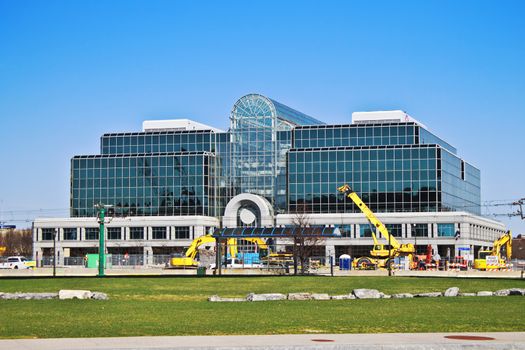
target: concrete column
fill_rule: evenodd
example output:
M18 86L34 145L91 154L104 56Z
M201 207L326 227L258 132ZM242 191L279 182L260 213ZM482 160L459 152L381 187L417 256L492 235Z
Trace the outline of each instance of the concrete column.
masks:
M330 257L333 257L335 264L335 246L333 243L329 243L327 242L325 249L326 265L329 265L330 263Z
M145 265L152 265L153 263L153 250L151 246L148 246L144 247L144 259Z
M62 244L57 244L56 250L57 256L57 266L64 266L64 249L62 246Z
M33 257L31 258L37 262L37 266L41 266L39 264L39 260L41 260L42 256L43 253L41 248L37 248L34 244L33 253Z

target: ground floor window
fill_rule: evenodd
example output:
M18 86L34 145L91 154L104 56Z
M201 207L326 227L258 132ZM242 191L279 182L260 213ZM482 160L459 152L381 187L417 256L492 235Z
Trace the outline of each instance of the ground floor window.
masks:
M369 225L363 224L364 225L360 225L360 237L363 238L368 237L372 237L372 229Z
M438 223L437 226L438 237L454 237L455 233L455 225L452 223Z
M167 228L165 227L152 227L152 239L160 240L165 239L166 239L167 235Z
M112 227L107 229L108 235L108 239L111 240L121 240L122 238L121 231L122 231L120 227Z
M43 228L42 231L42 240L45 241L52 241L54 238L55 233L55 229L53 228Z
M428 237L428 224L424 223L426 224L412 224L412 236L415 237Z
M174 238L177 239L189 239L190 237L190 227L174 227Z
M341 225L338 227L340 231L341 237L351 237L351 226L353 225Z
M77 228L64 228L64 240L76 240L77 238Z
M400 224L386 224L385 226L390 234L395 237L402 237L402 225Z
M140 240L144 239L144 228L142 227L130 227L130 239L135 240Z
M98 240L99 238L99 228L86 228L85 231L86 240Z

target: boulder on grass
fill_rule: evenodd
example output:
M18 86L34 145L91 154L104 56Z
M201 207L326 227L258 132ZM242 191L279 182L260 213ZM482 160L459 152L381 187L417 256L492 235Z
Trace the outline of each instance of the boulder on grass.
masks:
M98 300L108 300L108 297L106 293L98 292L93 292L91 296L91 299Z
M284 300L286 299L286 295L279 293L273 293L259 294L251 293L247 296L246 300L251 301L271 301Z
M381 295L379 291L374 289L354 289L352 292L354 296L358 299L378 299L382 296Z
M298 293L289 293L288 296L288 300L308 300L312 299L312 293L300 292Z
M394 294L393 293L392 298L396 299L407 298L413 298L414 296L413 294L409 293L396 293L398 294Z
M414 295L414 297L441 297L442 295L442 293L440 292L430 292L426 293L419 293Z
M319 294L312 294L312 299L315 300L330 300L330 298L329 294L321 293L317 293Z
M521 295L521 296L525 295L525 289L519 288L513 288L509 289L509 295Z
M331 296L331 299L334 300L345 300L356 299L356 297L352 294L346 294L344 295L335 295Z
M495 292L494 293L495 296L506 296L510 295L510 290L508 289L501 289L503 290L498 290Z
M492 291L479 291L478 293L477 291L477 296L492 296L494 295Z
M451 287L447 289L444 294L445 297L454 297L458 296L459 292L459 288L457 287Z
M210 297L209 296L208 301L215 302L243 302L248 301L244 298L227 298L219 297L218 295L214 295Z
M87 290L60 290L59 293L59 298L60 300L71 299L90 299L92 295L92 292Z

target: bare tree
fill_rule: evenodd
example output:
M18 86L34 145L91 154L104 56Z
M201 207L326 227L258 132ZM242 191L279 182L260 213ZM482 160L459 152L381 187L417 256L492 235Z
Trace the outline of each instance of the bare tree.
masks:
M31 229L14 230L12 229L0 233L0 247L5 247L5 251L3 253L4 256L20 255L23 256L32 256L32 242L33 242Z
M301 267L300 272L301 275L308 273L308 260L320 245L323 239L322 236L322 229L309 228L309 216L305 212L305 210L298 210L295 215L292 221L294 227L293 240L294 275L298 275L298 264Z

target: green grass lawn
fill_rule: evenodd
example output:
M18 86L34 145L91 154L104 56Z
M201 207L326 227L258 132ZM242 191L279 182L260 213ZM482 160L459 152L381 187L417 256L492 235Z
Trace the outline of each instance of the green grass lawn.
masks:
M292 301L241 303L211 303L206 300L210 295L231 296L244 296L251 292L314 292L345 295L355 288L374 288L386 293L444 291L447 287L458 286L463 293L514 287L525 288L525 281L517 280L483 279L378 277L249 277L192 278L171 277L167 278L85 278L0 280L0 292L55 292L61 289L86 289L108 293L109 301L81 300L47 300L37 301L15 300L1 300L0 338L93 337L116 336L171 335L329 333L484 331L523 331L525 327L525 297L476 297L322 301Z

